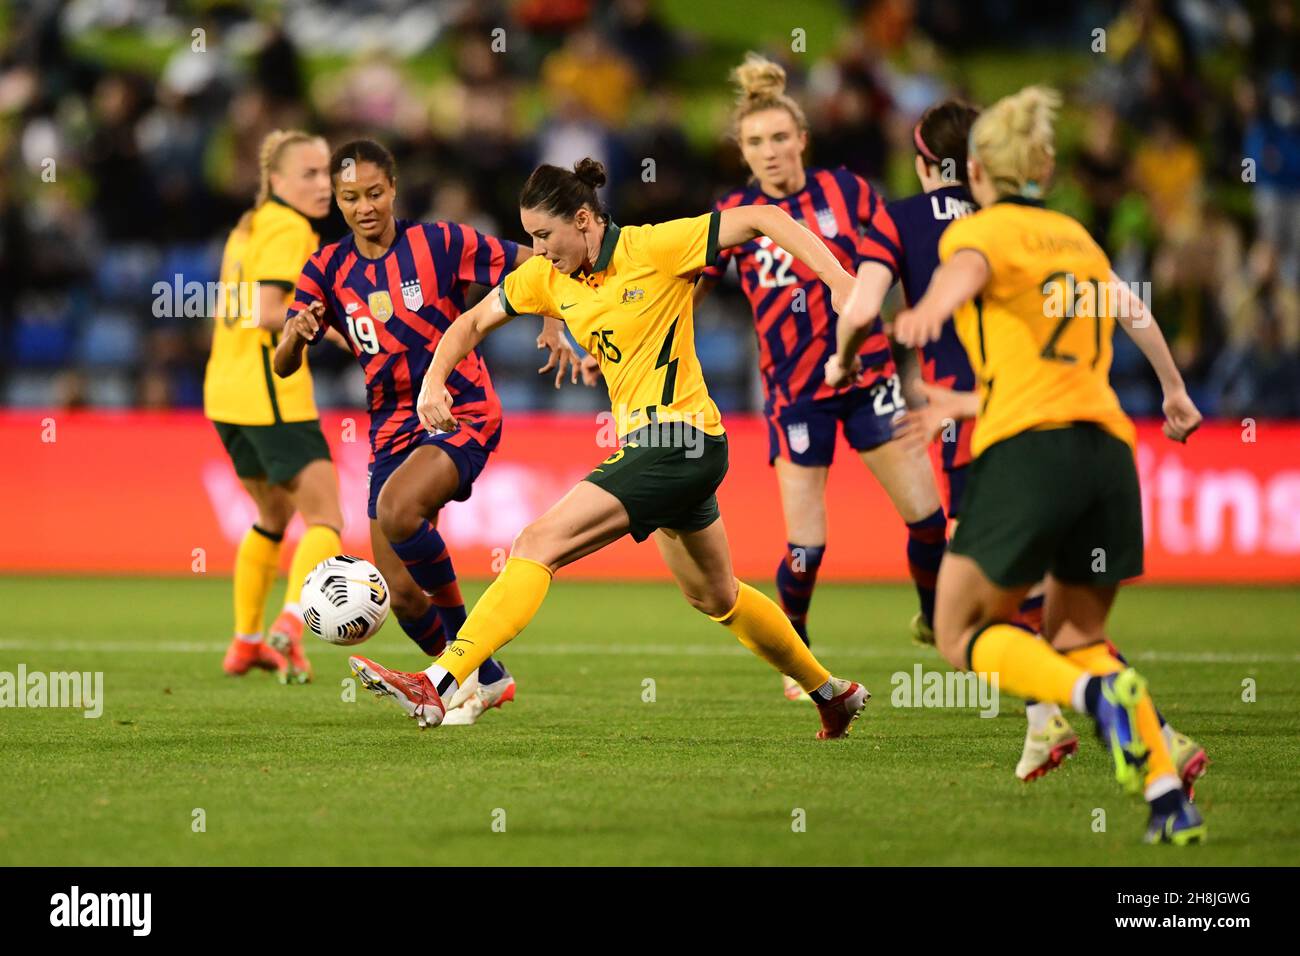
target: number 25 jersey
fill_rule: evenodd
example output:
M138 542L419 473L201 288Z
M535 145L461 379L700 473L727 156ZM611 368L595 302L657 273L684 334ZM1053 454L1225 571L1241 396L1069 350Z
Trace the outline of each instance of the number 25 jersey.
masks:
M609 222L598 255L589 272L561 273L543 256L535 256L506 278L499 293L508 314L533 313L561 318L583 348L596 357L609 392L619 438L653 421L681 420L715 437L724 433L720 413L709 395L695 349L693 331L693 284L700 270L717 259L720 213L650 225L621 227Z

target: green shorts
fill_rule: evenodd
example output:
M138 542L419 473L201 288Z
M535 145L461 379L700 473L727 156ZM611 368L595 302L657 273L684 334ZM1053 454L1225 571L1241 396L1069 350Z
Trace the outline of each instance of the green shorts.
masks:
M220 422L213 423L231 459L238 477L250 479L265 478L270 484L287 484L311 462L317 460L330 460L329 449L318 420L286 422L262 426L239 425Z
M646 426L626 436L622 447L591 472L585 479L614 495L624 506L630 518L630 532L636 541L643 541L658 528L689 532L706 528L720 517L716 494L728 467L728 444L725 436L712 436L681 422L662 422Z
M1066 428L1026 431L990 446L970 465L961 518L949 546L953 552L973 558L990 580L1005 588L1032 585L1049 572L1063 582L1096 585L1114 584L1143 573L1143 532L1140 489L1132 452L1126 444L1096 425L1077 423Z

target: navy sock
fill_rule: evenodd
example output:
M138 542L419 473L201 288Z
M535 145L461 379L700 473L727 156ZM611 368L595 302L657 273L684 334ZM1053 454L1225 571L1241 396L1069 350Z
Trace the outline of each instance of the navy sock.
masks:
M825 546L806 546L787 544L787 550L777 570L776 583L781 606L800 638L807 646L810 642L807 630L807 616L819 568L824 556Z
M1089 714L1095 715L1097 711L1101 690L1102 678L1098 676L1091 676L1085 685L1084 690L1084 694L1085 708Z
M924 620L933 627L933 620L937 575L946 547L946 532L947 522L942 506L932 514L918 521L907 524L908 532L907 555L909 570L917 591Z
M427 519L412 536L399 542L392 542L393 550L403 562L418 585L430 596L437 607L449 640L454 640L467 616L453 564L443 538Z
M480 684L492 684L506 676L508 672L504 666L496 660L489 658L481 664L478 670L478 677Z
M1021 603L1011 622L1015 626L1019 627L1035 635L1042 634L1044 594L1040 594L1026 597Z
M442 653L447 639L446 631L439 608L435 605L431 604L425 613L415 620L397 620L403 630L426 654L435 657Z

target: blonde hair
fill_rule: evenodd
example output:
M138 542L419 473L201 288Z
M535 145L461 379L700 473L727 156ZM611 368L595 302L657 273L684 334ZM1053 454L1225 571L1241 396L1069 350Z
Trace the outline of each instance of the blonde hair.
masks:
M270 174L278 170L286 151L292 146L303 143L324 142L323 137L297 129L287 130L278 129L266 134L259 147L259 189L252 209L244 213L237 225L236 229L247 229L251 221L253 212L267 202L271 195Z
M972 127L970 137L970 150L987 172L999 195L1022 195L1033 198L1040 197L1054 164L1054 123L1063 99L1056 90L1042 86L1030 86L1000 100L981 114Z
M746 53L744 61L731 71L731 79L737 91L732 127L733 135L738 141L740 125L744 118L759 111L770 109L784 109L791 115L800 131L807 131L808 125L804 111L794 99L785 93L786 73L782 66L752 51Z

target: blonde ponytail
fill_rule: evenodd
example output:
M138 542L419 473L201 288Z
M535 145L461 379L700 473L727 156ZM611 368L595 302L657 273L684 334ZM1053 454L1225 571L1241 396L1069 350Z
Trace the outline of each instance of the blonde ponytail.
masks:
M970 151L985 169L999 195L1020 195L1032 198L1040 198L1054 166L1054 123L1063 99L1056 90L1041 86L1030 86L1000 100L981 114L971 129Z
M259 188L254 208L258 208L271 197L270 175L273 171L277 171L287 149L295 144L323 141L321 137L301 130L274 130L263 139L259 151Z
M782 66L752 51L746 54L744 61L731 71L731 79L737 90L737 97L733 114L733 134L738 140L740 123L747 115L767 109L784 109L790 113L800 131L809 128L804 112L797 102L785 93L786 73Z

